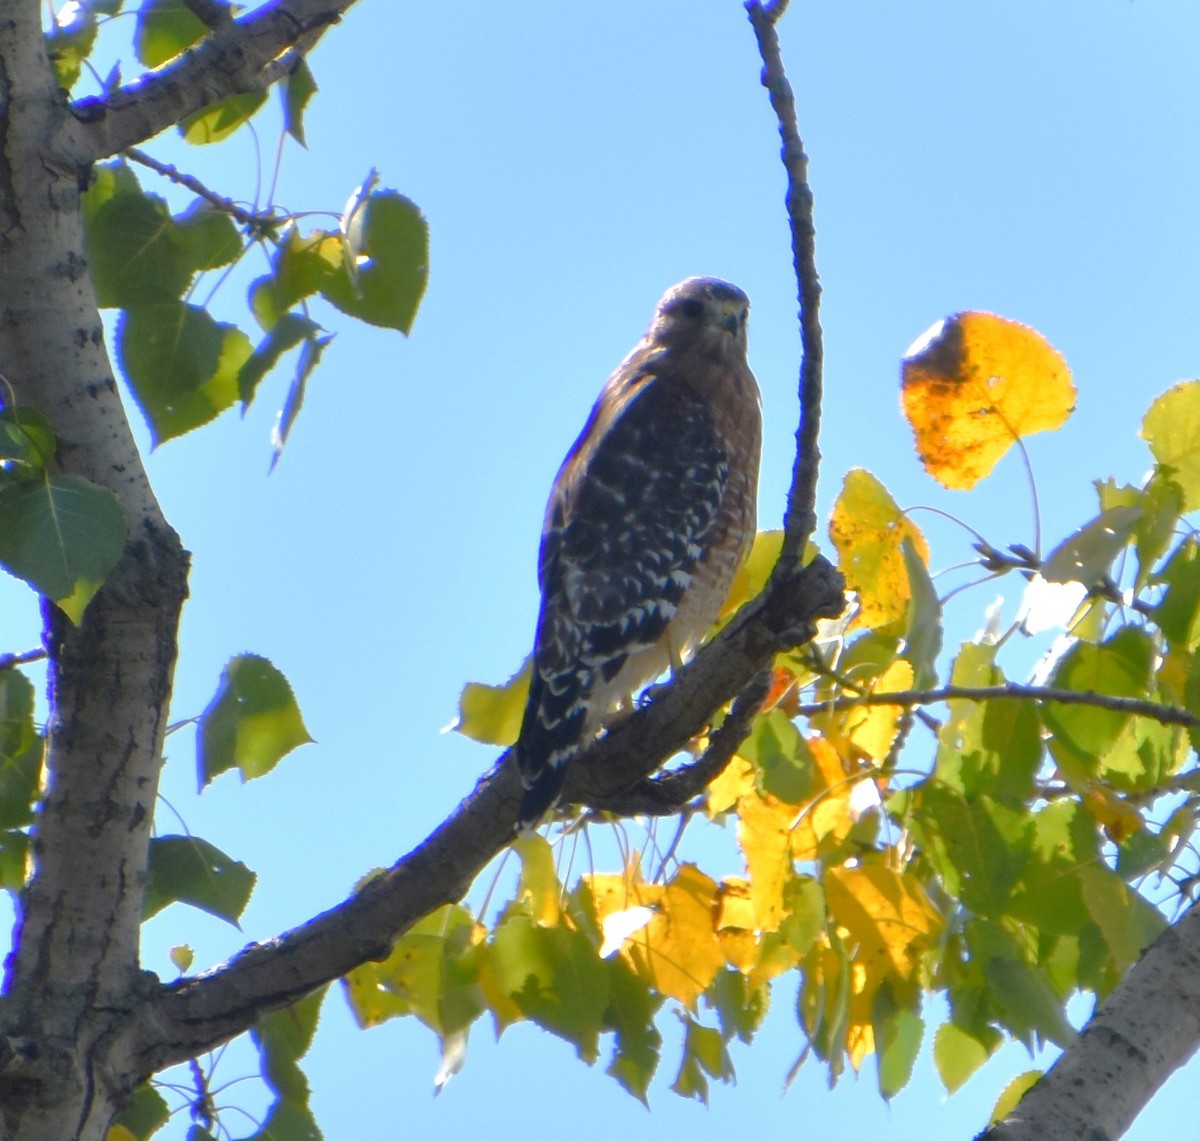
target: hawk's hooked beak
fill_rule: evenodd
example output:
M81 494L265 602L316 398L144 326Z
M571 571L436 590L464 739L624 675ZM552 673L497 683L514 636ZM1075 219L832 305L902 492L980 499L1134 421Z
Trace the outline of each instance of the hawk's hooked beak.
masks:
M732 334L736 334L741 326L742 314L740 308L728 306L723 309L718 324L724 329Z

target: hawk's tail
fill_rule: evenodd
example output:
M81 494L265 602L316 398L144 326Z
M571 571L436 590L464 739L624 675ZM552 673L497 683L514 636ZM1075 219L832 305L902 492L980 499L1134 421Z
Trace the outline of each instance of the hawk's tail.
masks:
M547 680L541 677L535 666L521 734L516 746L515 756L525 790L518 816L517 828L523 834L528 834L557 802L564 786L570 762L579 751L587 712L586 700L591 688L591 670L576 670Z

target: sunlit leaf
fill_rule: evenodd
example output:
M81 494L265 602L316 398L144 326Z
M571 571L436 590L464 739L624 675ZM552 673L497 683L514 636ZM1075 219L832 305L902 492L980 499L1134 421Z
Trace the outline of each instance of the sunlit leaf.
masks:
M126 1131L127 1136L137 1141L146 1141L170 1119L170 1109L164 1097L151 1083L147 1082L136 1089L125 1107L116 1118L105 1141L115 1141L114 1130L119 1128Z
M782 710L775 709L756 718L749 734L739 749L739 754L756 766L763 792L789 804L798 805L806 801L812 782L812 759L800 733L794 724Z
M873 1010L873 1026L878 1066L878 1083L881 1096L889 1100L902 1090L911 1077L924 1035L924 1024L918 1009L898 1000L891 985L885 982L876 993ZM918 992L913 988L914 997Z
M155 446L212 420L238 400L238 374L254 350L245 334L234 326L216 321L204 308L177 302L137 306L123 312L117 330L117 349L122 368L147 419Z
M898 622L906 616L912 591L902 546L907 538L923 562L928 560L928 547L919 530L899 509L892 497L875 477L862 468L848 472L832 513L829 529L831 538L839 556L839 568L846 577L848 587L857 593L860 613L855 625L877 628Z
M238 376L238 393L244 408L252 402L258 386L267 373L271 371L283 355L307 338L315 338L321 327L309 319L294 313L286 313L275 323L240 369Z
M205 145L219 142L228 137L249 121L266 102L267 94L264 90L231 95L208 107L184 119L178 127L185 141L194 145Z
M1189 380L1176 385L1154 401L1143 420L1141 432L1157 462L1170 470L1172 478L1182 490L1185 510L1200 508L1200 380Z
M554 850L545 838L539 835L533 835L515 840L513 847L520 858L522 867L517 897L527 903L529 913L534 922L542 926L553 926L559 921L559 900L562 890L556 870Z
M246 865L233 859L205 840L190 836L159 836L150 840L148 877L143 913L146 919L173 902L183 902L225 920L236 927L255 884L256 876Z
M287 131L301 146L306 146L303 116L309 102L318 89L316 82L306 58L302 58L290 72L282 87L284 96L284 126Z
M224 669L215 695L199 718L197 734L197 761L199 786L202 790L215 776L234 767L238 768L244 781L264 775L292 750L313 740L308 733L290 685L284 675L267 659L254 655L241 655L232 659Z
M38 796L42 763L43 741L34 724L34 689L32 683L18 670L9 669L0 673L0 828L8 829L26 826L32 821L34 804Z
M684 1098L694 1098L703 1104L708 1105L708 1077L724 1082L733 1081L734 1071L724 1040L717 1030L702 1025L687 1017L683 1055L679 1072L671 1087L672 1091Z
M1143 516L1141 504L1108 508L1053 550L1042 565L1040 574L1049 582L1078 582L1090 586L1110 574L1113 562L1128 544Z
M0 831L0 889L18 893L23 887L30 867L30 839L27 832L15 830Z
M15 467L27 469L29 474L45 469L54 458L57 446L53 430L48 420L42 413L31 407L18 406L0 410L0 461L7 461Z
M125 520L117 496L77 475L58 475L28 480L0 489L0 565L57 604L77 624L90 601L120 559L126 540Z
M458 715L450 728L474 740L487 744L506 746L513 744L519 735L527 699L531 673L531 659L527 659L520 670L504 684L496 686L472 682L467 683L460 694Z
M1017 1106L1025 1095L1043 1076L1043 1072L1039 1070L1025 1072L1011 1080L999 1097L989 1119L989 1125L996 1124L1008 1116Z
M1015 441L1033 433L1060 427L1074 407L1076 393L1066 361L1039 333L1019 323L987 313L971 312L955 314L934 326L909 351L902 365L902 402L926 470L947 488L968 489L987 475Z
M85 62L90 55L96 40L98 25L95 13L80 5L71 13L65 10L51 25L45 36L46 53L53 67L55 79L59 86L69 91L79 79ZM69 15L74 17L64 22L64 17Z
M428 269L428 227L418 208L408 199L392 191L380 191L371 195L366 206L362 257L358 258L357 283L352 280L344 265L322 282L321 294L339 309L368 323L409 333L426 285Z
M951 1023L945 1023L938 1027L934 1037L933 1056L938 1075L948 1093L955 1093L989 1058L998 1044L1000 1036L993 1031L994 1041L984 1043L967 1031Z
M179 0L145 0L138 11L134 44L137 60L148 68L159 67L205 36L209 29Z

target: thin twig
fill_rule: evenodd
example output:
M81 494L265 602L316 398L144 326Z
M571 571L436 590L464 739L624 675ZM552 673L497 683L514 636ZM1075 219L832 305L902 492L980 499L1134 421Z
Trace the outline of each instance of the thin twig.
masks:
M819 319L820 285L815 262L815 228L813 216L813 196L807 179L808 161L798 130L794 95L784 69L775 24L787 6L785 0L748 0L746 7L764 65L762 79L778 121L782 145L781 157L787 174L786 206L792 237L793 262L797 281L802 355L799 384L800 420L796 435L797 449L784 523L785 539L773 576L784 578L801 564L808 540L816 529L816 491L820 455L818 445L822 389L823 343Z
M163 163L139 148L128 148L123 154L131 160L145 166L173 182L186 188L245 226L257 237L264 237L275 231L287 220L271 212L258 212L247 210L232 200L213 191L191 175L170 164Z
M21 653L0 655L0 671L5 671L20 666L44 660L49 656L44 648Z
M1190 727L1200 726L1200 718L1183 709L1143 699L1103 694L1092 691L1081 691L1010 683L1005 685L976 687L950 685L936 689L878 692L866 695L845 697L801 706L796 710L796 716L809 716L866 705L921 706L955 700L981 701L1026 699L1063 704L1083 705L1114 712L1145 717L1163 724Z

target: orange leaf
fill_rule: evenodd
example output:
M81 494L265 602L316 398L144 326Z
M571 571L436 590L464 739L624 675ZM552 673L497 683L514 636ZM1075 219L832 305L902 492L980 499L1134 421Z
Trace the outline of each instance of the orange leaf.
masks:
M902 405L916 436L917 449L928 473L949 489L969 489L989 473L1017 438L1061 426L1074 407L1076 392L1066 360L1039 333L1024 325L986 312L959 313L934 326L911 348L902 365Z
M912 590L902 546L906 537L911 540L922 561L928 562L928 546L920 530L901 511L884 486L870 472L855 468L847 474L831 516L829 532L839 557L839 566L847 581L848 587L856 592L860 611L852 626L876 629L901 621L906 615Z

